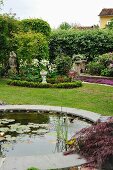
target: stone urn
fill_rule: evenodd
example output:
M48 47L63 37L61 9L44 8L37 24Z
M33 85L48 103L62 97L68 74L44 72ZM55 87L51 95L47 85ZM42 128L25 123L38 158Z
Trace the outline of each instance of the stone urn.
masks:
M42 78L42 83L47 83L46 79L47 71L43 70L41 70L40 74Z

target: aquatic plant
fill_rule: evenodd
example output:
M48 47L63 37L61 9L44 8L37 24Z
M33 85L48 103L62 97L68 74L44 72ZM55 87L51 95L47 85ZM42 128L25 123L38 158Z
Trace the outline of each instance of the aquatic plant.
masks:
M68 117L67 116L65 117L60 117L57 119L56 126L57 140L57 150L64 151L62 150L67 150L67 146L66 142L68 141ZM61 144L61 148L60 146Z

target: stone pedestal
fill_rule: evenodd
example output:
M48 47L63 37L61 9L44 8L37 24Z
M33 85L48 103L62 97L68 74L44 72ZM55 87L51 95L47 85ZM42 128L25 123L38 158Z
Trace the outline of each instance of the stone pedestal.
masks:
M46 79L47 71L43 70L40 72L40 74L42 78L42 83L47 83Z

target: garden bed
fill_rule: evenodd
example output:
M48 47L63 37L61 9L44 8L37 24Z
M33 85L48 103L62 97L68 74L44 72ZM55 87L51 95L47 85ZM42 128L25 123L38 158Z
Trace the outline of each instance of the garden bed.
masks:
M110 77L98 76L84 75L80 75L80 77L78 79L85 82L95 83L102 84L112 85L113 87L113 77Z

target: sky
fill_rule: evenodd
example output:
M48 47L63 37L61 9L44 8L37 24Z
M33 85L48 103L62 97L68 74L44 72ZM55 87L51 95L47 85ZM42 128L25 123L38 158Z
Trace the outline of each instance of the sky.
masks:
M4 0L4 5L2 8L2 13L10 13L8 12L16 13L16 17L21 19L28 18L38 18L42 19L46 21L50 24L51 28L57 28L63 22L67 22L70 24L77 24L83 26L90 26L99 24L99 16L98 16L102 9L103 8L113 8L113 0Z

